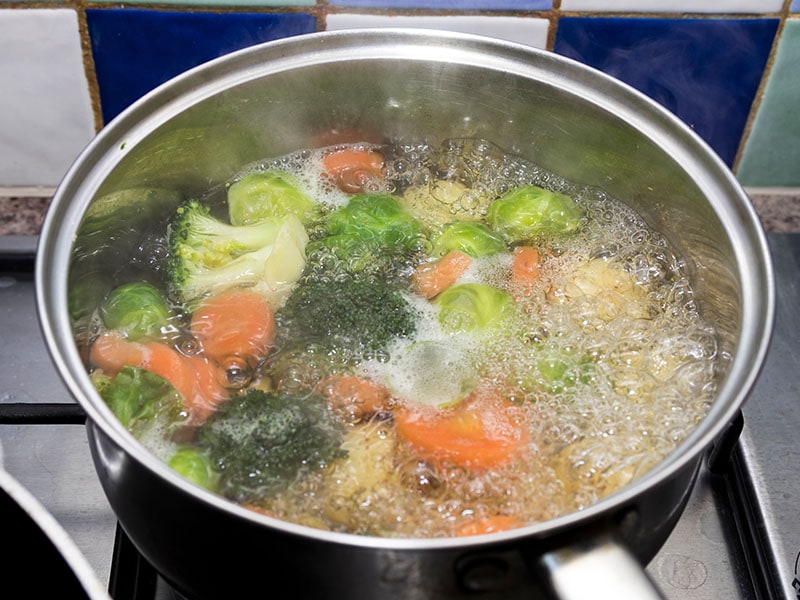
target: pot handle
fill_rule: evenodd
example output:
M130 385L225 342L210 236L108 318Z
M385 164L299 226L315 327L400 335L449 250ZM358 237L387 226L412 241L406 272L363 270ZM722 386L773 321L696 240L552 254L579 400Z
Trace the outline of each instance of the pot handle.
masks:
M606 599L633 598L640 600L664 600L664 597L639 563L628 549L610 537L604 536L584 541L549 552L539 558L538 566L542 576L542 581L548 586L553 597L562 600L582 600L587 598Z

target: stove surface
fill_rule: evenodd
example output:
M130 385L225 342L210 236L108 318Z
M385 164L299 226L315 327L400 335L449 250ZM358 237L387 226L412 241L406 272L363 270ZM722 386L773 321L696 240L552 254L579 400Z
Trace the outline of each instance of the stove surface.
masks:
M800 599L796 560L800 551L800 521L796 517L796 503L800 495L800 482L796 475L800 457L798 395L800 387L800 342L797 309L800 304L800 234L769 234L775 260L778 299L776 332L764 371L743 410L744 427L738 444L733 448L730 463L723 457L724 472L704 465L688 505L675 530L647 570L668 600ZM104 583L111 581L117 522L102 492L90 456L85 429L82 425L0 424L0 434L5 468L41 501L65 528ZM55 370L42 339L36 315L31 270L36 239L0 236L0 329L3 343L0 347L0 403L74 403ZM169 591L156 584L154 598L170 597ZM114 594L115 598L132 597L125 594Z

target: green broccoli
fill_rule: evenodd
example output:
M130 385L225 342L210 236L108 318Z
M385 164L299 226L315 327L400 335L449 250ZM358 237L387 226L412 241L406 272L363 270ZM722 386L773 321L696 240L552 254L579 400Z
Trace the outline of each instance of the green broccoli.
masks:
M426 244L422 226L400 199L389 194L362 194L352 197L348 204L335 210L327 215L323 223L324 234L308 244L309 279L336 279L344 275L353 275L364 278L396 279L408 273L417 262L415 258L421 253Z
M262 288L266 295L283 296L300 277L305 266L305 246L309 237L297 217L291 215L250 225L234 226L213 216L208 207L195 200L191 200L178 208L168 228L170 292L178 301L189 304L209 293L213 293L234 285L254 285Z
M252 500L266 493L289 484L304 472L322 466L345 453L340 447L344 431L343 425L335 420L322 396L267 392L253 388L244 394L228 401L197 430L198 445L209 454L219 474L219 492L227 497L240 502Z
M279 336L294 343L317 344L344 353L357 361L359 357L386 349L391 341L399 337L409 337L415 333L418 319L417 313L402 294L400 288L389 283L368 281L351 278L338 281L321 281L304 283L298 287L276 315L279 328Z

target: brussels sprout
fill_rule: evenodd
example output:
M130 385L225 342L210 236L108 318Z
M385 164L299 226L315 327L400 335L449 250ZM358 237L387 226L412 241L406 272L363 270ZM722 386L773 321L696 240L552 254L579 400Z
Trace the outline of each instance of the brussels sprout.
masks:
M513 189L493 202L487 212L487 220L491 227L511 241L523 241L549 235L567 234L577 231L581 224L582 210L569 196L529 185Z
M218 474L213 467L211 460L206 453L199 449L191 446L186 446L178 449L168 462L168 466L184 477L204 488L213 490L216 486L218 479Z
M505 240L485 225L473 222L456 221L446 225L433 236L433 256L442 256L453 250L458 250L474 258L489 256L500 253L506 250Z
M171 311L160 291L151 284L144 282L135 282L121 285L112 290L105 299L100 308L100 314L104 324L109 329L115 329L124 332L126 336L132 339L142 339L158 337L162 328L168 325L171 315Z
M450 333L461 332L470 332L483 329L490 325L495 324L507 313L511 303L511 296L505 292L489 285L474 283L467 283L452 286L437 296L433 303L439 307L439 321L443 328Z
M105 402L124 427L138 436L142 435L147 431L157 429L162 424L168 431L181 426L185 420L182 398L172 385L161 377L144 369L136 367L124 366L115 377L97 376L92 378L93 384Z
M409 266L411 259L423 246L424 236L422 225L398 198L389 194L362 194L352 197L347 205L341 207L329 214L325 223L325 236L309 243L307 251L309 265L318 265L309 275L313 278L321 276L336 278L342 275L379 276L390 279L398 272Z
M269 219L280 218L292 215L297 217L303 223L307 223L317 211L317 205L309 196L300 191L290 175L280 172L257 172L246 175L231 185L227 194L230 223L236 226L253 224Z

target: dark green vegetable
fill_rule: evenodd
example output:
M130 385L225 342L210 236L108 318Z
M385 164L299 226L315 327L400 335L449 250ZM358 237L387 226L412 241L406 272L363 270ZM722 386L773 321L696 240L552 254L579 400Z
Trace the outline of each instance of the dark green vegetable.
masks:
M445 330L452 333L461 332L474 332L498 323L507 312L512 302L511 296L505 292L489 285L476 283L466 283L452 286L445 290L432 301L439 307L439 321Z
M163 426L168 434L175 429L183 425L185 421L182 398L175 388L163 378L143 368L124 366L114 378L100 377L94 379L93 383L103 399L124 427L138 437L152 427Z
M308 244L307 253L311 279L333 279L345 274L367 277L376 276L392 278L412 269L414 256L421 252L425 242L421 224L397 197L387 194L362 194L353 197L348 204L330 213L324 221L324 234Z
M351 278L340 281L322 281L306 283L299 286L276 315L280 338L305 344L316 343L357 357L363 354L385 350L391 341L399 337L408 337L416 331L417 313L402 294L400 288L387 283L366 281Z
M134 282L121 285L115 288L108 294L100 308L100 314L106 328L120 330L128 337L135 340L159 337L162 329L168 325L172 312L161 292L154 285L144 282Z
M486 218L491 227L511 241L527 241L550 235L568 234L577 231L580 227L582 219L582 211L575 201L567 195L546 190L536 186L528 185L511 190L490 204Z
M433 249L432 255L439 257L444 255L453 250L458 250L474 258L493 255L503 252L507 249L504 239L485 225L476 222L458 221L447 224L432 237Z
M344 431L342 425L334 419L323 397L308 394L296 395L252 389L245 394L228 401L197 430L197 437L200 448L209 453L220 475L220 493L239 502L250 500L277 488L283 488L305 471L323 467L331 460L343 455L340 445Z
M307 195L300 190L297 184L289 174L275 171L257 172L246 175L231 185L227 193L228 208L231 224L239 226L292 215L298 218L301 222L306 223L314 217L318 211L317 204Z

